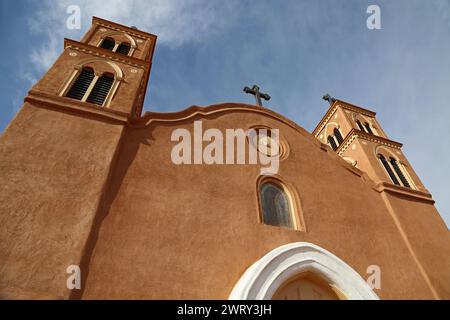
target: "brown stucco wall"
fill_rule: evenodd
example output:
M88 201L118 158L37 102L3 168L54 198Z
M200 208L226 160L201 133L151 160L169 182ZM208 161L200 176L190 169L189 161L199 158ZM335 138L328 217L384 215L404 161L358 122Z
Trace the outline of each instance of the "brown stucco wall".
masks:
M34 106L26 102L0 138L0 204L0 299L31 298L69 298L71 291L66 288L66 268L73 264L79 265L83 255L84 249L110 169L110 165L115 154L123 128L121 125L57 110Z
M319 142L303 129L289 125L273 116L260 113L257 108L230 103L219 112L211 112L207 115L192 117L193 110L180 114L179 120L151 121L146 127L128 130L120 154L113 180L103 206L105 210L101 222L96 227L96 242L91 244L93 249L84 273L85 287L82 299L101 298L226 299L246 268L275 247L295 241L307 241L321 246L335 254L351 266L365 279L368 265L379 265L382 272L382 289L375 292L383 299L418 299L433 298L433 294L418 267L373 182L365 175L352 171L346 162L330 151L324 151ZM257 198L256 182L259 176L259 167L252 165L174 165L170 160L171 148L176 143L170 141L171 132L178 127L192 129L194 119L203 119L203 129L218 128L223 132L228 128L246 128L256 125L266 125L279 130L290 146L290 156L281 162L279 177L294 187L300 200L299 207L306 225L306 232L268 226L260 223ZM439 276L448 270L436 270L436 276L441 280L447 278ZM214 110L210 106L204 112ZM447 279L443 286L449 286Z
M382 146L381 150L387 150L389 151L388 155L393 155L406 165L406 169L418 190L424 192L428 192L417 175L401 150L388 146L382 145L378 142L372 141L358 137L348 146L342 154L343 157L349 157L357 161L357 167L367 173L374 182L385 182L392 183L392 181L377 157L376 150L378 146Z
M341 258L365 279L368 265L378 265L381 269L381 289L375 292L383 299L406 299L449 298L449 250L448 231L430 201L414 201L380 191L368 175L356 170L300 127L268 110L240 104L227 104L202 108L192 108L176 114L148 114L124 129L122 123L92 114L34 105L27 102L0 138L0 183L3 189L0 195L0 298L49 298L96 299L101 298L226 299L236 283L248 267L272 249L289 242L306 241L321 246ZM174 165L170 159L171 149L177 143L170 140L174 128L186 128L192 133L194 120L202 119L204 129L248 128L259 125L277 128L289 147L289 156L281 162L278 177L293 188L298 197L298 207L306 226L302 231L264 225L260 222L257 195L257 180L260 174L258 165ZM82 290L69 291L66 287L66 267L72 264L80 265L83 279Z
M405 240L411 247L413 254L420 264L435 289L437 295L441 298L446 299L450 299L450 289L449 285L450 281L450 233L445 223L433 205L415 198L391 193L385 193L384 198L389 208L390 207L400 228L400 231L404 233Z

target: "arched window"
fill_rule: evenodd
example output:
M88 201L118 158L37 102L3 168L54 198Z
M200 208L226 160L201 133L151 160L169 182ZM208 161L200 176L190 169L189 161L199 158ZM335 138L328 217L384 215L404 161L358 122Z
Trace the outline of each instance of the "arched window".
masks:
M328 140L329 144L335 152L337 150L338 146L333 136L328 136Z
M367 122L365 122L365 124L366 132L370 134L373 134L373 132L369 123Z
M93 104L103 105L108 96L113 85L115 81L115 76L109 73L105 73L101 76L95 75L93 69L89 67L84 67L79 73L75 81L65 95L67 97L79 100L84 102L95 103Z
M83 100L84 95L85 96L86 92L94 78L94 71L90 68L83 68L79 74L77 78L70 89L67 93L66 95L67 97L79 100Z
M399 185L400 185L400 183L392 169L390 165L386 159L382 154L378 154L378 156L382 164L390 177L394 184Z
M334 134L339 144L339 145L343 142L343 138L341 134L339 129L337 127L335 128L334 129Z
M116 52L124 55L128 55L128 54L130 50L131 49L130 44L126 43L122 43L117 47Z
M265 182L261 184L259 192L260 192L260 203L262 215L262 219L264 223L269 225L286 227L293 228L295 227L291 210L291 205L290 200L284 189L279 185L272 182Z
M396 159L395 159L391 157L390 160L390 164L391 162L392 166L400 179L403 185L404 186L408 188L412 188L411 187L405 176L399 166Z
M102 40L100 47L111 51L115 48L115 43L114 39L108 37Z
M114 79L113 75L109 74L104 74L100 77L99 77L95 84L86 101L90 103L94 103L100 105L102 105L106 98L114 81Z

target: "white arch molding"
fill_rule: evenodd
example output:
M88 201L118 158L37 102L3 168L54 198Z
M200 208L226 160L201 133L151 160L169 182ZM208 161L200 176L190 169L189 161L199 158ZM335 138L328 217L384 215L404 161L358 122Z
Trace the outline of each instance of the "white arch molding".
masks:
M131 57L137 47L135 39L128 34L123 32L120 32L112 30L103 34L102 33L102 37L97 44L97 47L99 47L104 40L104 39L108 37L112 37L116 35L123 36L125 36L128 40L130 44L130 52L126 55ZM116 43L115 46L112 51L115 52L117 48L120 43Z
M271 299L278 289L287 281L305 272L310 271L322 277L339 290L347 299L362 300L378 300L379 298L359 274L343 261L328 251L316 245L305 242L295 242L278 247L271 251L247 269L235 286L230 294L229 299L234 300L267 300Z
M114 81L107 96L104 101L102 107L109 107L112 99L115 95L120 83L123 81L124 77L122 69L116 63L99 58L87 58L74 65L74 68L71 74L60 91L59 96L65 96L70 89L73 84L76 80L83 67L88 64L94 64L96 63L109 65L114 71ZM88 96L99 76L102 76L96 74L92 82L91 81L91 86L87 91L85 95Z

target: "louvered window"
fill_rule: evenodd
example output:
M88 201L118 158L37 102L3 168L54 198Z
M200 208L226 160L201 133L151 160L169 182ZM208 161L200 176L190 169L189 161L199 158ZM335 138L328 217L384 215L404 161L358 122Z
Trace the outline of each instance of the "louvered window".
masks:
M391 164L401 181L404 186L409 188L411 187L409 183L401 170L396 160L395 159L391 157L390 160Z
M361 120L356 120L356 122L360 130L364 132L366 131L363 126L361 122L359 121Z
M342 145L343 139L343 138L341 134L339 129L338 128L334 128L334 134L340 146L341 143Z
M115 46L115 42L114 39L108 37L103 40L100 46L102 48L109 50L113 50Z
M79 75L66 95L68 97L79 100L83 100L82 99L90 85L94 77L94 71L90 68L83 68Z
M370 124L367 122L365 122L365 127L367 132L371 134L373 134Z
M127 43L121 43L118 47L116 51L118 53L120 53L124 55L128 55L128 54L130 50L130 45Z
M388 173L390 177L394 184L399 185L401 185L400 184L391 167L384 156L380 154L378 156L383 165L385 169Z
M94 104L103 105L104 102L107 96L114 81L114 77L112 75L108 74L104 74L100 77L99 77L87 99L87 102L94 103Z
M333 137L332 136L328 136L328 141L333 150L336 151L338 146L337 145Z

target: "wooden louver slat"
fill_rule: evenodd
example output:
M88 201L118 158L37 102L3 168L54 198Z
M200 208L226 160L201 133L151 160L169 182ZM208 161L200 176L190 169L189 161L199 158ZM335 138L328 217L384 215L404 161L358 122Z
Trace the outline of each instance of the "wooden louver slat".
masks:
M67 97L79 100L82 100L83 97L91 83L94 77L94 73L92 69L87 68L83 68L81 72L66 95Z
M103 105L104 102L107 96L114 81L113 75L105 74L98 78L98 79L87 99L87 102L94 103L94 104Z
M400 185L400 183L395 175L386 159L383 155L379 154L378 156L380 159L385 169L388 173L390 177L394 184L399 185Z
M400 179L402 183L405 187L409 188L411 187L409 183L398 165L397 161L393 158L390 158L390 163L391 161L392 166Z

